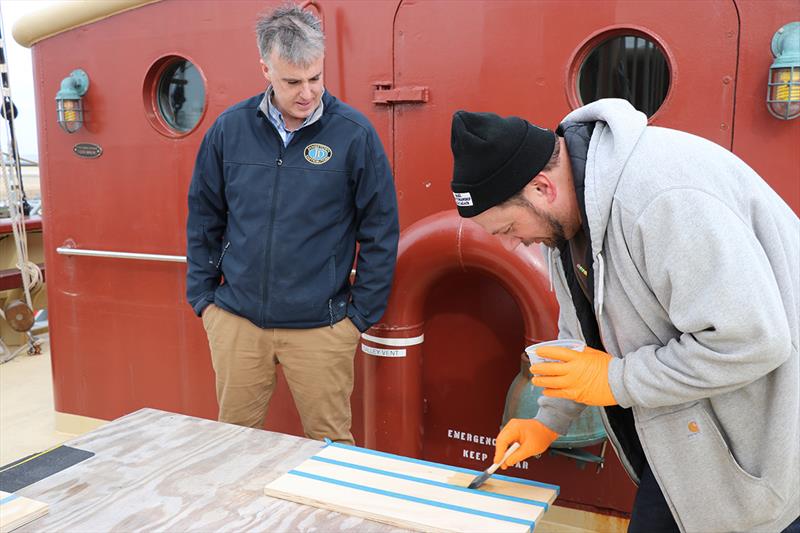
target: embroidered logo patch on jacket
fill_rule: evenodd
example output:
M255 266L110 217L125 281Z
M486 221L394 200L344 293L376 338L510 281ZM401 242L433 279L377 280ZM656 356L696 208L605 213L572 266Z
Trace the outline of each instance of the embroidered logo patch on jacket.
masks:
M307 161L313 164L318 165L326 163L332 156L332 149L324 144L313 143L305 147L304 152L304 156Z

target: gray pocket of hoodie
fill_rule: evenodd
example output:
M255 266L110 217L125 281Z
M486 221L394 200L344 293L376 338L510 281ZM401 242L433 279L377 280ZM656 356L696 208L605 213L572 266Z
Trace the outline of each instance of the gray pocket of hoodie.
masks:
M642 423L639 428L652 470L687 531L725 531L746 530L773 519L781 505L781 499L765 481L746 472L735 459L717 426L702 404L694 403L688 407L652 418Z

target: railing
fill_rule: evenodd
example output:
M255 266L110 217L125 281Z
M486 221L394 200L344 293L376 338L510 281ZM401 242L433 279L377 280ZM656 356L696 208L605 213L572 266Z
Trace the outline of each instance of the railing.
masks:
M103 250L82 249L67 247L58 247L56 250L58 254L72 256L102 257L107 258L140 260L185 263L186 261L186 256L155 254L128 252L122 252Z

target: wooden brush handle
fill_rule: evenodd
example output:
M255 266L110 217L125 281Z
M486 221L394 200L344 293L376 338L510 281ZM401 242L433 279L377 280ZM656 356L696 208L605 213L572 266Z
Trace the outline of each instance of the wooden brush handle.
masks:
M488 470L489 473L492 474L507 460L509 456L515 452L520 446L521 443L515 442L508 448L500 462L492 465Z

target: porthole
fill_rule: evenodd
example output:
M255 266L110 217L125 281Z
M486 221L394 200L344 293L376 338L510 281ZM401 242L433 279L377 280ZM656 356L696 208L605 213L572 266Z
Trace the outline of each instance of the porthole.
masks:
M637 109L643 112L649 117L653 116L666 99L670 86L671 75L668 60L661 48L654 40L642 35L623 33L618 33L602 40L588 52L579 69L577 79L577 91L581 105L605 98L621 98L627 100Z
M207 104L205 78L195 64L188 59L178 56L168 56L157 61L150 69L145 79L144 90L145 110L151 123L160 133L174 137L181 137L193 131L203 117Z

